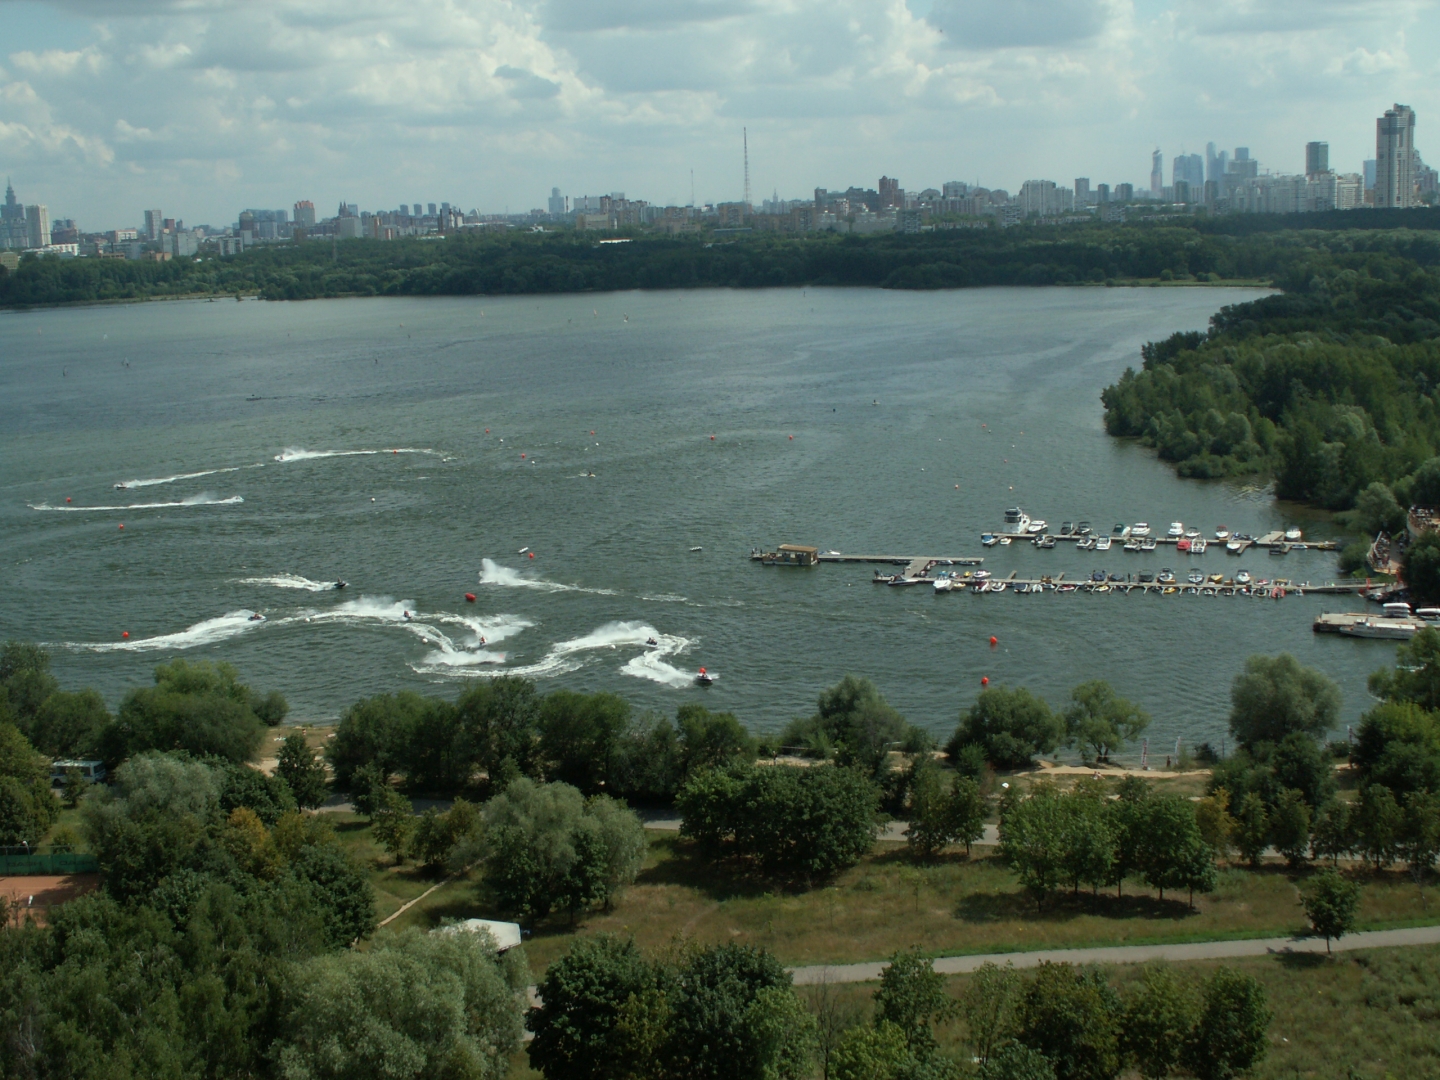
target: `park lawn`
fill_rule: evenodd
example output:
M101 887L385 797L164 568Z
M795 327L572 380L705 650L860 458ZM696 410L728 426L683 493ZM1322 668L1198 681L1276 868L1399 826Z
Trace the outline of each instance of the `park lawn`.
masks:
M651 832L647 863L612 911L583 913L572 926L566 913L540 921L525 948L536 978L580 936L604 932L633 936L644 950L659 950L682 938L705 944L732 941L766 947L788 965L873 961L914 945L938 955L1288 935L1305 930L1296 877L1281 864L1222 870L1220 888L1211 896L1197 896L1193 911L1183 895L1160 900L1139 882L1128 882L1122 900L1110 894L1052 895L1040 912L991 850L979 848L970 860L961 852L916 867L899 844L880 844L872 854L827 885L803 891L763 883L693 858L690 845L672 833ZM1440 889L1431 888L1423 906L1416 885L1400 871L1379 875L1354 871L1366 883L1360 915L1361 929L1440 922ZM506 918L489 900L476 870L433 893L381 932L413 926L428 930L445 918ZM381 918L438 880L407 868L374 870Z
M405 903L418 897L443 877L424 870L409 862L396 866L392 857L374 840L370 823L361 816L346 812L333 812L322 815L334 829L337 839L365 871L375 892L377 919L385 919Z

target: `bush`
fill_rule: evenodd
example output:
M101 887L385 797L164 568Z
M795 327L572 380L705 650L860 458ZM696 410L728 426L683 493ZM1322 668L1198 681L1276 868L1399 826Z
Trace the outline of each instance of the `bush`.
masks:
M101 755L112 770L128 757L148 751L182 751L198 757L214 756L236 764L247 762L261 746L265 725L253 710L254 693L238 680L238 674L231 665L177 660L154 669L154 687L133 690L125 696L115 720L101 730L98 740Z
M1022 999L1019 1016L1019 1041L1044 1054L1054 1066L1057 1080L1113 1080L1120 1070L1120 999L1098 971L1081 970L1068 964L1042 963Z
M910 729L898 712L886 702L876 686L868 679L846 676L841 682L821 693L814 716L791 722L782 735L782 742L788 746L800 747L817 756L828 756L833 750L839 763L858 765L876 776L881 772L889 749L905 742Z
M835 766L797 767L782 766L748 767L725 770L700 770L682 789L675 803L682 817L681 835L696 840L703 855L714 859L729 854L753 863L766 874L782 874L808 880L827 877L854 864L874 846L879 791L863 771Z
M980 747L988 762L997 768L1016 769L1032 766L1036 755L1053 751L1063 735L1062 721L1054 715L1047 704L1024 688L995 687L982 691L974 704L962 718L959 726L945 749L952 760L957 760L962 750L970 745Z
M1336 725L1341 701L1339 688L1329 677L1318 671L1303 666L1288 653L1276 657L1252 656L1246 662L1245 671L1234 680L1231 693L1232 707L1229 722L1231 732L1242 747L1252 748L1262 743L1279 743L1294 732L1319 738Z
M1184 1050L1183 1064L1201 1080L1227 1080L1249 1069L1264 1057L1267 1047L1267 1031L1272 1017L1263 987L1252 977L1221 966L1204 985L1199 1019Z

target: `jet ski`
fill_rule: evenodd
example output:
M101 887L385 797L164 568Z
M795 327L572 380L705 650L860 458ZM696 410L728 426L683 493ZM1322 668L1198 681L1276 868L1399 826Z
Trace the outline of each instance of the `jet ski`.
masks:
M128 490L128 487L124 482L114 484L114 490Z
M348 583L341 579L337 579L333 585L333 590L342 590L346 588Z
M248 621L256 622L261 621L265 621L265 617L259 612L253 612Z
M703 666L699 671L695 678L697 684L703 686L710 686L717 680L718 676L708 672Z
M646 646L658 646L658 641L653 637L649 637L646 641Z

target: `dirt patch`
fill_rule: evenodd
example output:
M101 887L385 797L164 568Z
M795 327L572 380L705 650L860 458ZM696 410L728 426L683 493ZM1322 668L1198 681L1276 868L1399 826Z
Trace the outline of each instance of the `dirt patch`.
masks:
M9 912L12 919L23 919L27 913L43 925L48 910L78 896L98 888L101 875L88 873L69 875L32 875L0 877L0 895L9 903Z

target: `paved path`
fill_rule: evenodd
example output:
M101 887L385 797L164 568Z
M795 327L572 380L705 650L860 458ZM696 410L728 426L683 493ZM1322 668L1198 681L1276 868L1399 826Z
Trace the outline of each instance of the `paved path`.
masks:
M674 811L643 811L638 811L645 828L661 831L678 832L681 825L681 819L672 816ZM878 838L885 841L905 842L909 823L904 821L890 821L881 831ZM975 842L979 845L999 845L998 826L993 824L986 824L983 838Z
M1323 938L1289 937L1161 945L1126 946L960 956L935 959L934 970L945 975L970 973L988 962L1020 968L1037 967L1041 962L1098 963L1111 964L1218 959L1290 953L1323 953L1327 949ZM1440 944L1440 925L1358 933L1330 942L1334 951ZM844 965L799 967L791 969L796 985L877 981L887 965L884 961Z

